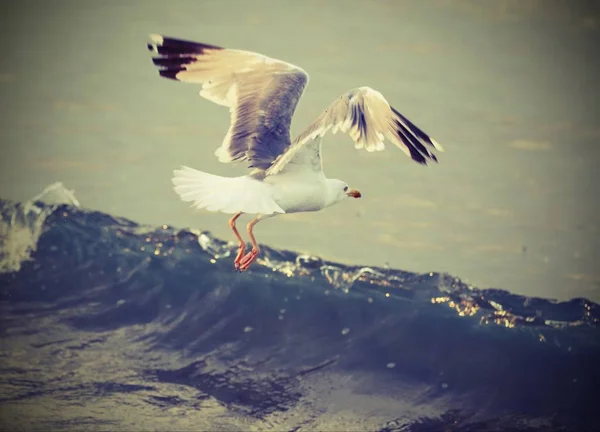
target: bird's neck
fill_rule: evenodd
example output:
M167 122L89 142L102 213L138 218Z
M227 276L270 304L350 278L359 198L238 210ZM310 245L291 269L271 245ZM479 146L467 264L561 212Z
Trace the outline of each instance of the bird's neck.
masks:
M325 198L324 208L332 205L340 201L341 201L340 194L341 187L340 184L341 182L339 180L333 179L324 178L326 191Z

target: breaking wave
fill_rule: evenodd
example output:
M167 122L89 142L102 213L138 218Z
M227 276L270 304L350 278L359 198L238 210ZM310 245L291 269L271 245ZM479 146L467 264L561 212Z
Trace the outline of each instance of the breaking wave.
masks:
M418 274L399 270L345 265L265 246L258 262L246 273L233 272L232 258L237 246L214 238L209 232L139 225L129 220L81 208L74 195L58 182L24 204L0 199L0 266L2 351L0 404L2 429L219 430L370 430L374 431L499 430L590 430L598 428L596 397L600 382L599 305L581 298L565 302L519 296L503 290L474 288L447 274Z

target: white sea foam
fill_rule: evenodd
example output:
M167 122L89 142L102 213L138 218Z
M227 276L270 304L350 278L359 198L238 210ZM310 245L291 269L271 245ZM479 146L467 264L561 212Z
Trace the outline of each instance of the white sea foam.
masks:
M54 205L65 204L80 207L80 202L74 197L74 192L69 190L59 181L48 186L39 194L21 203L16 203L10 207L4 209L5 215L0 221L0 273L19 272L23 263L30 260L37 247L37 243L43 231L44 222L46 218L55 209ZM48 207L38 206L38 201L52 205Z

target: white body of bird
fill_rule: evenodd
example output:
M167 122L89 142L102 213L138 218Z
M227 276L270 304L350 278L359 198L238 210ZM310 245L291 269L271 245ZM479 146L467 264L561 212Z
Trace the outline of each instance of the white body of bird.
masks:
M267 177L264 181L258 180L251 176L231 177L223 177L203 172L187 167L175 170L173 179L174 189L183 201L191 202L194 208L233 214L238 212L271 216L282 213L308 212L321 210L347 198L347 185L338 179L327 179L324 175L311 172L283 172L271 177Z

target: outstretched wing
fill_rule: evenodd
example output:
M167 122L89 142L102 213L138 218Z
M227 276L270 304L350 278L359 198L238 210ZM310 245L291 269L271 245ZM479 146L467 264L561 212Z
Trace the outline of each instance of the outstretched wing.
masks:
M321 158L306 158L307 151L314 152L320 152L320 143L313 142L317 137L321 137L330 130L334 134L339 130L349 134L354 141L357 149L363 148L369 151L380 151L385 149L384 140L386 138L397 146L416 162L426 165L429 159L437 162L436 156L429 150L427 146L443 151L443 147L426 134L400 113L392 107L380 93L368 87L361 87L350 91L335 101L318 117L316 121L297 137L290 146L273 164L266 172L267 176L278 173L289 163L296 158L300 160L293 162L314 161Z
M216 46L171 38L159 35L151 35L152 42L147 47L154 53L153 62L158 67L161 76L179 81L202 84L201 96L213 102L230 108L231 124L227 134L222 144L215 153L221 162L227 162L248 160L250 168L266 169L290 144L290 130L291 119L308 80L308 75L301 69L291 64L248 51L221 48Z

